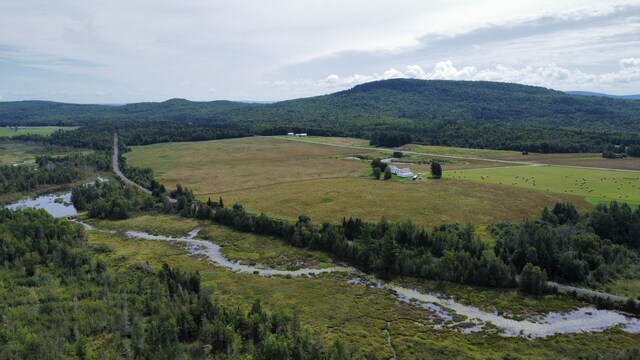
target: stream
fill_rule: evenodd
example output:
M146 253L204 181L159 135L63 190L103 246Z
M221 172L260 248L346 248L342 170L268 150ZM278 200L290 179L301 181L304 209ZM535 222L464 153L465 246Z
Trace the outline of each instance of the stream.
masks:
M220 250L220 246L210 241L196 239L200 228L195 228L187 236L175 237L151 234L139 231L127 231L123 234L130 239L137 239L161 241L183 245L191 255L207 259L207 262L235 272L263 276L312 276L316 274L335 272L344 272L353 277L348 282L354 286L361 285L383 289L395 295L397 300L425 310L432 314L434 324L420 324L427 327L437 329L449 329L466 333L484 331L495 331L498 335L508 337L541 338L559 334L568 334L588 332L599 332L616 327L628 333L640 334L640 320L615 311L597 309L591 306L577 309L567 312L551 312L541 316L530 316L523 320L516 320L500 315L496 312L487 312L473 306L465 305L436 293L427 293L392 283L388 283L371 276L366 281L356 276L364 275L354 268L337 266L323 269L303 268L296 270L280 270L237 263L225 258ZM39 205L55 217L75 215L75 208L71 205L73 212L63 203L54 201L61 196L64 202L70 202L70 194L43 196L6 206L13 209L23 206ZM75 220L89 231L101 231L88 224ZM466 318L459 323L454 320L456 314Z
M640 334L640 319L629 317L616 311L600 310L590 306L577 309L565 313L551 312L543 316L531 317L524 320L511 319L498 314L484 311L476 307L462 304L438 294L423 293L413 289L373 278L374 286L390 291L400 301L430 311L441 323L430 327L455 329L465 333L482 331L484 325L491 324L497 327L498 335L509 337L541 338L558 334L568 334L586 332L598 332L617 327L626 332ZM280 275L299 276L333 272L359 273L356 269L345 267L336 267L321 269L305 268L293 271L281 270L238 264L227 259L220 253L220 246L209 241L195 239L200 229L194 229L185 237L172 237L150 234L138 231L128 231L124 234L130 238L183 243L190 254L208 258L210 263L238 272L266 276ZM463 322L473 326L461 327L461 323L454 322L454 314L462 315L466 318ZM363 282L351 279L349 283L356 284Z
M228 269L240 273L254 274L262 276L273 276L277 275L292 276L311 276L315 274L334 272L342 272L354 269L343 267L334 267L318 269L314 268L303 268L295 270L280 270L269 268L263 268L255 266L240 264L229 260L222 255L220 250L220 246L212 242L205 240L199 240L195 239L200 229L196 228L189 233L187 237L172 237L160 235L155 235L139 231L127 231L124 233L126 237L136 239L153 240L157 240L175 243L180 243L184 244L189 254L208 258L208 262Z

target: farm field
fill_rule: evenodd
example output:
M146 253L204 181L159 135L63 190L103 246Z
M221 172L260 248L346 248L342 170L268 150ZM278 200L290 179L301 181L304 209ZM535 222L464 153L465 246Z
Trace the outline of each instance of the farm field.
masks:
M134 147L132 152L126 154L128 162L135 166L151 168L168 189L179 183L191 189L202 200L223 198L226 204L241 203L250 210L293 220L302 213L310 216L314 222L338 222L344 217L360 217L369 221L377 221L383 216L392 221L410 219L416 223L431 226L447 222L472 223L480 225L502 221L516 221L539 212L545 206L551 206L558 201L571 201L581 209L589 209L591 205L577 196L501 186L454 179L435 181L423 180L417 183L404 183L397 181L377 181L363 175L370 162L343 159L355 153L352 149L261 137L206 142L170 143ZM370 152L356 151L359 155L379 156L381 151L371 150ZM411 169L427 173L430 165L422 165Z
M577 197L560 194L547 194L536 191L448 179L417 184L410 184L394 181L376 181L369 178L352 178L322 179L271 185L253 189L226 192L222 193L223 199L244 204L247 208L256 212L265 212L267 215L294 219L301 214L309 215L315 223L328 222L338 222L344 217L357 217L371 221L378 221L382 216L392 221L401 221L408 219L415 223L429 227L445 223L469 223L484 225L501 221L519 221L526 217L538 214L544 206L551 206L559 201L571 201L582 210L590 208L589 204Z
M418 153L433 154L435 158L443 160L449 157L470 158L470 159L457 159L463 166L456 164L450 165L444 164L445 169L450 168L454 169L496 166L504 166L504 164L485 161L471 160L472 158L542 164L578 166L633 170L640 170L640 158L631 157L618 159L603 159L601 153L557 153L553 154L531 153L523 155L519 151L479 149L411 144L401 147L404 153L410 155ZM322 137L313 136L298 138L279 136L279 138L296 141L319 143L336 146L346 146L385 151L390 150L377 148L370 146L367 140L352 138ZM422 156L422 158L430 158L430 156Z
M556 166L520 166L489 169L461 170L445 172L444 176L453 179L461 179L484 183L497 184L508 187L530 189L550 193L577 195L594 204L614 200L626 202L632 204L640 204L640 172L635 172Z
M49 135L54 132L60 130L73 130L78 128L66 126L68 127L52 126L43 126L39 127L13 128L0 127L0 137L14 137L14 136L30 134L35 135Z
M268 310L283 309L288 313L297 312L303 325L307 325L317 333L325 335L329 344L339 337L347 349L376 354L376 358L391 358L392 354L384 330L388 328L391 343L399 358L405 358L418 352L427 358L449 357L460 358L475 358L478 354L490 358L518 357L526 354L526 358L561 358L589 354L602 349L602 344L607 343L606 353L633 346L637 341L637 336L618 331L588 334L562 335L536 340L503 337L487 332L465 334L450 330L438 330L424 331L423 324L431 324L430 311L407 305L386 291L361 285L347 283L350 275L337 273L321 275L310 278L263 277L255 275L234 273L189 256L184 249L164 242L126 239L118 235L91 231L88 234L90 247L102 246L111 250L99 256L116 271L126 271L129 267L147 263L156 271L165 262L184 271L199 272L204 287L212 287L216 298L231 306L249 307L253 301L259 298ZM502 311L515 315L551 309L569 309L583 304L552 295L541 297L521 296L514 290L490 290L465 286L461 287L422 281L418 286L423 289L437 291L448 291L468 304L482 304L487 308L494 306ZM126 231L131 223L135 223L137 229L151 231L157 228L150 218L138 220L113 222L106 226ZM159 216L156 222L164 222L166 227L186 228L183 217ZM208 224L193 222L188 225L201 225L207 228ZM262 241L260 236L248 235Z

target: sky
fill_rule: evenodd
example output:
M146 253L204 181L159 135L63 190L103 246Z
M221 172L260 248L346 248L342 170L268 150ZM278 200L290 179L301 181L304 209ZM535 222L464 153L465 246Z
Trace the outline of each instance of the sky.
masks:
M79 103L125 103L183 98L196 101L227 100L274 101L332 93L369 81L398 78L502 81L541 86L563 91L576 90L621 94L640 94L640 1L572 0L499 1L381 0L303 0L260 1L168 0L0 0L0 101L29 100L35 99Z

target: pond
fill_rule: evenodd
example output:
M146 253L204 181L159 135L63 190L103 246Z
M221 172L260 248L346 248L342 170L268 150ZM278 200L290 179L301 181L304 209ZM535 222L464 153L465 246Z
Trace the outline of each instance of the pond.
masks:
M49 194L23 200L7 205L6 208L15 210L24 207L38 209L43 209L56 218L72 216L77 214L77 211L71 202L71 192L60 194Z
M5 206L6 208L15 210L21 208L26 208L43 209L49 213L52 216L56 218L73 216L79 214L71 202L71 192L65 192L67 193L53 194L48 194L22 200ZM95 181L106 182L109 179L98 176Z

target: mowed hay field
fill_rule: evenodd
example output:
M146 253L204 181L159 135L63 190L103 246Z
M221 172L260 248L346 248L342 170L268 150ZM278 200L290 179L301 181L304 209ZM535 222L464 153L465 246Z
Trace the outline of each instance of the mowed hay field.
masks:
M351 149L264 137L247 138L204 142L158 144L136 147L127 155L127 161L134 166L151 167L159 179L169 188L179 183L193 190L198 198L205 200L209 197L216 201L222 195L226 205L241 203L249 210L287 219L294 219L301 214L306 214L316 222L338 222L344 217L360 217L369 221L376 221L383 217L393 221L411 220L422 225L431 226L447 222L486 224L502 221L517 221L540 212L544 206L553 206L556 201L571 201L581 209L587 209L592 206L580 197L569 195L454 179L424 180L414 183L405 183L398 181L378 181L362 175L369 166L368 161L347 160L343 159L353 153ZM378 156L380 152L371 152L370 156ZM357 154L367 154L359 150Z
M595 204L614 200L626 202L632 204L640 204L640 172L582 168L559 166L518 166L512 167L485 169L461 170L446 172L444 176L454 179L463 179L483 183L496 184L516 188L534 189L542 192L577 195L584 198L589 202Z

